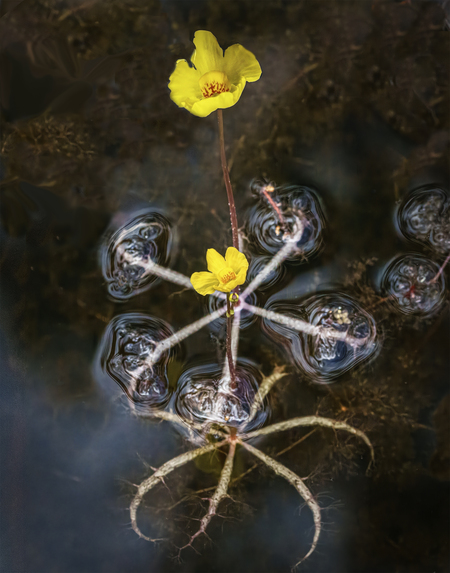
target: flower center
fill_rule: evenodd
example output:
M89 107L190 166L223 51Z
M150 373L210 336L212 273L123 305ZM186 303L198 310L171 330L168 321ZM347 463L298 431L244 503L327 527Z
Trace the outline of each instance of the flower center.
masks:
M199 84L204 98L208 98L217 95L221 93L230 91L231 85L225 73L217 71L206 72L200 79Z
M225 267L219 272L217 276L222 284L226 284L232 280L236 279L236 275L232 268L228 267Z

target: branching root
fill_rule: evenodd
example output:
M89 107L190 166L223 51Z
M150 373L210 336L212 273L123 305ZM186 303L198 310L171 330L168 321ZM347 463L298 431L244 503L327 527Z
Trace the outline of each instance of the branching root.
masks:
M232 440L230 445L226 460L220 476L219 482L213 496L209 500L209 506L207 514L202 518L199 530L191 537L189 543L180 549L180 552L187 547L191 547L194 540L199 536L206 533L206 529L213 516L217 514L217 509L220 503L228 494L228 488L230 483L236 446L236 441Z
M374 449L367 435L361 431L343 422L337 421L327 418L316 416L307 416L303 417L299 417L265 427L261 429L250 432L245 437L247 440L257 436L270 434L272 433L291 429L295 427L306 426L317 426L328 427L337 430L344 430L362 439L369 448L371 455L371 461L368 468L369 469L374 460Z
M317 545L321 529L321 518L320 507L313 497L311 493L299 476L285 466L249 444L244 442L240 442L246 449L258 458L277 474L287 480L298 492L310 509L313 515L315 530L313 540L310 548L306 555L295 565L295 567L308 558L314 551Z
M148 541L156 541L142 534L137 524L137 510L145 494L151 490L156 485L163 480L163 478L177 468L185 464L199 456L209 452L224 444L225 440L222 444L212 444L193 450L184 453L170 460L164 464L151 476L145 480L138 486L138 490L130 506L130 515L132 528L140 537Z

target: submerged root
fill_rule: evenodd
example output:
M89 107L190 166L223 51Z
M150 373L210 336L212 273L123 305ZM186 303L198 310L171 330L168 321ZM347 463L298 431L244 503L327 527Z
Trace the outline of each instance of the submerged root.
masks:
M153 475L142 482L130 506L130 512L132 528L140 537L149 541L157 541L144 535L137 526L136 518L137 510L145 494L149 491L167 475L175 469L206 453L219 450L223 445L229 445L229 450L220 477L218 484L209 502L208 511L201 520L199 529L179 551L179 555L184 548L191 547L196 551L192 543L202 534L207 535L206 530L212 518L216 515L220 503L227 496L230 485L254 469L255 465L235 479L231 480L235 455L236 445L240 444L263 463L291 484L305 501L312 513L314 524L314 536L310 547L306 555L294 566L296 567L309 557L316 549L322 526L320 507L303 481L299 476L279 462L247 443L246 441L253 438L304 426L311 426L328 428L345 431L362 439L369 449L371 454L371 460L369 467L374 460L374 449L368 437L361 431L343 422L318 416L305 416L278 423L244 434L234 431L229 434L223 433L224 439L217 443L209 444L197 449L182 454L170 460L160 467ZM276 382L285 375L283 368L275 369L274 373L263 381L260 392L255 398L251 412L253 416L264 398ZM280 455L308 437L313 431L282 451ZM207 488L196 493L213 490L215 488ZM177 503L173 507L186 500L185 498Z
M137 525L137 510L145 494L149 491L156 485L163 480L163 478L177 468L185 464L199 456L209 452L224 444L225 442L209 445L193 450L189 451L170 460L164 464L151 476L145 480L139 485L138 490L130 506L130 515L132 528L136 532L138 536L148 541L155 541L142 533Z
M284 370L284 366L281 367L275 367L273 373L269 376L264 378L259 387L252 404L250 412L249 417L246 423L248 423L253 420L258 411L263 405L264 399L278 380L279 380L288 374Z
M261 429L250 432L244 437L247 439L262 435L267 435L276 432L283 431L302 426L317 426L328 427L337 430L344 430L362 439L369 448L371 455L371 461L369 464L368 471L374 461L374 449L368 437L361 431L343 422L317 416L307 416L305 417L298 417L287 421L274 424Z
M313 540L310 548L306 555L301 560L296 563L295 567L308 558L314 551L317 545L321 529L321 518L320 507L313 497L311 493L299 476L279 462L247 443L240 442L246 449L258 458L277 474L285 479L295 488L311 510L313 516L315 528Z
M206 533L206 529L213 516L216 515L217 509L220 503L228 494L228 488L230 483L233 466L236 445L236 441L232 440L230 445L226 460L220 476L219 482L213 496L209 500L209 506L207 514L202 518L199 530L191 537L189 543L180 549L180 552L187 547L191 547L194 540L199 536Z

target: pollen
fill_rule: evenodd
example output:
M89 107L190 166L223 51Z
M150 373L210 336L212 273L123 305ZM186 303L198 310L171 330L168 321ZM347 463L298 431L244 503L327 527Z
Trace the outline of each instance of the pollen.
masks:
M226 284L230 282L231 280L235 280L236 279L236 275L232 268L228 267L225 267L219 272L217 276L222 284Z
M202 94L204 98L208 98L219 94L225 92L229 92L231 85L229 80L226 74L222 72L216 71L212 71L206 73L200 78L199 83Z

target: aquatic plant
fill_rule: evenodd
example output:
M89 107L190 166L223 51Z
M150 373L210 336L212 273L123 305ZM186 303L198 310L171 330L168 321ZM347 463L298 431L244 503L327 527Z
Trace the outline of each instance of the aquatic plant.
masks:
M124 391L136 413L171 422L197 447L169 460L140 484L130 506L131 526L141 538L151 541L137 526L137 512L143 497L171 472L204 454L228 448L226 459L207 511L198 530L181 550L190 546L206 529L222 500L228 495L237 447L241 446L293 486L305 501L313 515L315 529L310 549L297 565L312 554L317 546L322 524L320 507L301 477L250 443L254 438L300 427L315 426L347 432L365 441L374 460L373 446L365 433L345 422L315 415L296 417L264 427L268 393L286 373L283 366L265 378L252 363L237 359L242 318L261 317L267 335L283 348L290 363L317 382L328 383L374 354L378 348L377 330L374 318L349 296L337 293L317 294L302 301L271 300L262 308L254 299L256 291L276 282L284 262L301 262L316 254L322 243L323 215L319 200L312 189L302 186L278 188L273 182L253 182L252 189L257 201L240 233L225 151L222 110L237 102L247 81L256 81L262 72L255 56L237 44L224 53L210 32L200 31L194 37L196 49L191 59L193 68L184 60L178 61L169 83L172 101L197 116L204 117L217 110L221 162L229 207L233 247L228 248L224 257L212 248L206 252L208 271L196 272L190 278L168 267L170 257L171 227L168 222L161 228L161 214L149 212L142 218L128 221L107 240L108 263L102 264L111 296L125 298L148 288L159 278L210 297L209 312L198 320L174 332L168 324L152 317L122 316L111 328L102 350L103 365ZM176 396L171 398L166 369L175 348L201 329L221 319L226 319L226 358L213 373L206 368L191 368L179 378ZM431 313L438 309L445 282L438 267L402 261L403 266L395 265L389 272L385 289L399 292L398 305L404 312ZM445 218L440 213L439 248L447 242ZM442 204L432 199L424 219L429 220L428 211ZM428 238L434 219L419 236ZM405 272L413 277L410 283L396 276ZM423 290L414 285L423 282Z
M116 245L125 261L134 268L139 267L141 276L153 275L205 295L209 292L217 301L217 308L202 318L171 334L168 325L160 325L147 331L147 347L144 352L135 331L133 341L127 350L136 354L132 367L127 370L127 387L126 394L137 413L171 422L183 431L191 442L200 446L168 461L140 484L130 507L132 527L140 537L152 541L149 537L143 534L137 524L137 511L143 497L149 491L169 473L201 455L228 446L229 450L216 490L209 502L208 512L202 520L198 531L184 548L190 546L199 535L205 532L220 503L227 495L237 445L241 446L290 483L304 499L313 514L315 531L311 546L307 554L299 563L311 555L317 545L321 529L320 507L300 476L249 443L253 438L304 426L317 426L346 431L360 438L369 446L373 460L374 454L370 440L363 432L343 422L317 416L299 417L254 430L254 421L260 426L267 418L261 414L266 397L276 382L285 376L284 369L275 369L272 375L261 379L257 389L247 386L248 379L237 361L240 329L241 312L262 317L266 323L281 325L289 330L313 340L312 346L334 348L341 343L346 349L344 367L339 363L338 368L349 368L370 355L376 348L376 328L372 318L347 301L348 310L342 305L330 306L332 320L309 320L249 304L247 301L270 274L299 249L298 245L306 227L297 214L292 232L285 231L283 238L284 245L256 275L239 296L221 292L212 287L220 286L220 271L223 264L229 264L237 276L244 267L244 281L247 262L244 255L229 248L225 259L211 248L208 252L208 266L213 272L196 274L210 275L198 282L170 269L162 266L143 254L142 248L132 252L121 249L120 244ZM139 395L143 375L145 379L145 389L150 389L164 378L164 374L170 352L184 340L224 315L231 321L231 327L227 328L227 358L219 375L197 374L197 382L184 381L179 384L178 399L183 401L183 407L160 409L166 402ZM125 355L106 348L102 354L114 364L129 364ZM158 385L158 396L165 397L165 393ZM122 331L124 319L119 319ZM233 308L230 313L230 297Z

